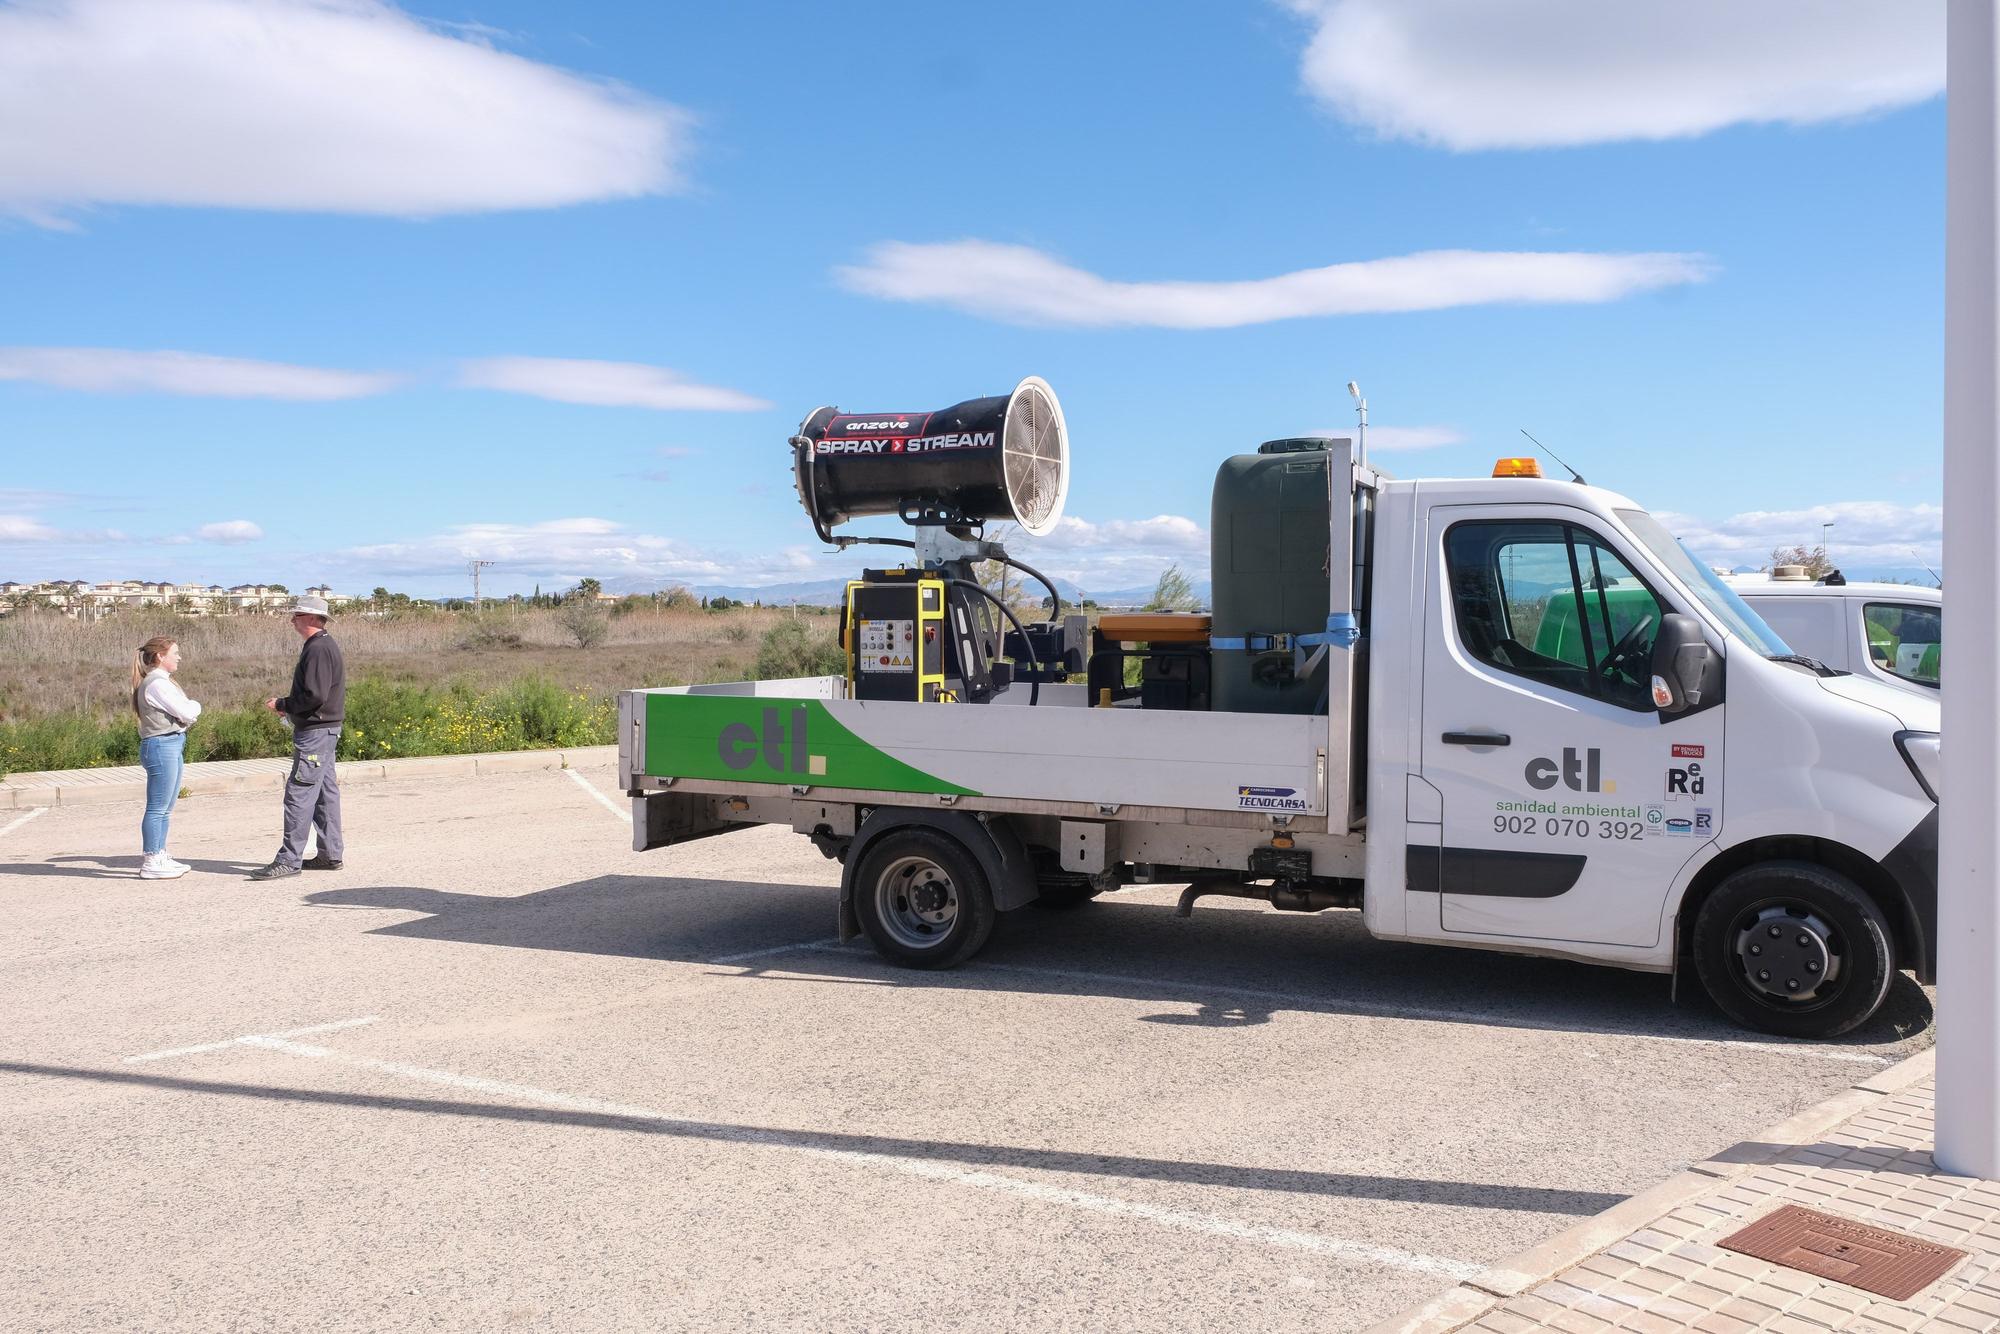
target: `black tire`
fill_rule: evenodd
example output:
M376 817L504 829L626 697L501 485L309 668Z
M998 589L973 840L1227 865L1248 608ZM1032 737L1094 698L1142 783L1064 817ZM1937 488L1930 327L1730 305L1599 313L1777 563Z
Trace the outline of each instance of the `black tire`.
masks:
M1889 926L1879 908L1852 880L1826 868L1806 862L1773 861L1746 867L1725 878L1702 905L1695 920L1692 944L1696 969L1708 994L1726 1014L1743 1026L1787 1037L1825 1039L1851 1031L1878 1011L1896 974Z
M1045 882L1039 885L1035 906L1049 910L1066 911L1083 906L1098 896L1102 891L1087 882Z
M888 832L871 844L854 874L853 907L862 930L881 956L904 966L936 970L955 966L980 950L991 935L997 915L988 881L976 858L955 840L930 829L914 828Z

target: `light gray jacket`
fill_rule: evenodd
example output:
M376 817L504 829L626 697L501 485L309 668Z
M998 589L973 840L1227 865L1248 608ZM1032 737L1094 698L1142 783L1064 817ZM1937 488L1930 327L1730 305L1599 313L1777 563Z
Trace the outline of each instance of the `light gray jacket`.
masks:
M198 718L202 706L185 695L163 668L156 668L147 673L133 693L133 703L142 739L183 732Z

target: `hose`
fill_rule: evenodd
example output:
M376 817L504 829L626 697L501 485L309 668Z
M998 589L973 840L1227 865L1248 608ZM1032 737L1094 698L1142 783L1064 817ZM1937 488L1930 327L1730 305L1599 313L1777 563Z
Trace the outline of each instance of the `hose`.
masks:
M1062 600L1059 592L1051 579L1026 563L1006 555L996 557L1003 563L1019 570L1041 583L1050 592L1052 608L1049 620L1054 621L1061 621Z
M1029 656L1028 662L1036 677L1031 682L1030 706L1037 705L1039 696L1039 677L1042 671L1040 662L1034 655L1034 649L1025 629L1013 611L995 594L973 581L953 578L944 580L947 585L965 588L985 598L994 605L1021 636L1023 646Z

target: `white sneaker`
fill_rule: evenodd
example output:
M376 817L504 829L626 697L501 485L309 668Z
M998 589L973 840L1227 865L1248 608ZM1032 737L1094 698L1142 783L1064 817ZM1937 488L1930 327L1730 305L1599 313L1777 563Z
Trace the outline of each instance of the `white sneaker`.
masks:
M189 868L172 862L163 854L147 854L143 856L138 878L150 880L173 879L185 874Z
M192 868L187 864L181 862L162 851L159 855L165 867L174 872L176 876L188 873Z

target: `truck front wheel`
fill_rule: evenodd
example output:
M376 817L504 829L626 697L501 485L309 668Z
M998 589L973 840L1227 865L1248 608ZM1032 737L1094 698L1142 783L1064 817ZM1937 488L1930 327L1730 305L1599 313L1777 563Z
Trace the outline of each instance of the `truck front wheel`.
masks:
M997 915L988 881L975 858L954 840L932 830L916 828L886 833L870 845L855 875L853 906L862 929L880 955L905 966L934 969L951 967L972 956L988 941Z
M1784 1036L1824 1040L1847 1032L1871 1017L1884 1001L1894 976L1894 959L1886 919L1873 901L1848 878L1820 866L1802 862L1767 862L1744 868L1726 877L1702 905L1695 922L1692 943L1696 969L1709 995L1726 1014L1744 1026Z

